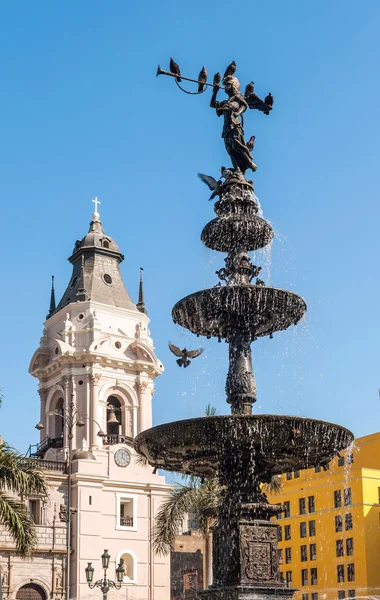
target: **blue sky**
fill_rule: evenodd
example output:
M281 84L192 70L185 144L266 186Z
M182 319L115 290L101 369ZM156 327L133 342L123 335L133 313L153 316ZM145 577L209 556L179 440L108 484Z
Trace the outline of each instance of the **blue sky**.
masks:
M167 348L167 341L194 347L201 341L171 323L171 308L183 295L216 284L215 270L223 266L224 255L201 247L200 231L214 215L206 187L196 178L199 171L216 176L227 158L221 137L221 122L209 108L209 93L194 97L181 94L169 78L154 78L158 63L167 68L170 55L179 62L183 73L194 77L205 64L211 76L235 59L242 86L254 79L258 95L274 94L275 106L269 118L252 110L245 118L246 136L256 134L255 161L259 167L254 176L256 193L277 234L271 252L256 259L264 265L264 277L270 284L295 291L307 299L308 311L305 324L253 344L253 360L259 395L256 411L303 415L341 423L359 436L379 430L379 286L378 265L380 122L379 38L380 6L378 0L355 1L273 0L269 3L242 0L234 9L229 1L156 2L94 1L30 2L3 2L0 7L1 136L0 140L2 229L2 293L0 297L2 324L1 386L5 397L0 414L2 436L23 451L38 438L33 427L40 415L36 381L28 375L29 361L38 344L48 306L51 274L55 274L58 297L64 291L72 270L67 260L76 239L86 234L92 210L91 199L98 195L105 231L116 239L126 257L121 269L128 289L136 299L140 264L144 267L146 295L156 352L167 369L158 381L154 402L154 423L200 415L209 401L226 414L224 389L228 347L213 340L202 340L206 352L186 370L179 370Z

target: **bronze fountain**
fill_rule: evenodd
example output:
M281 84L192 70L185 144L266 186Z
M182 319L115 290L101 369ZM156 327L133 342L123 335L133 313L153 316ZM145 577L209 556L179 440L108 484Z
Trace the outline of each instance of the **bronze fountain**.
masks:
M200 176L218 198L215 204L216 217L205 226L201 235L202 242L209 248L227 253L224 267L217 272L220 282L214 287L188 295L175 305L172 312L173 321L200 336L223 338L229 344L229 369L226 382L226 396L231 408L231 415L195 418L161 425L140 433L135 440L135 448L153 467L203 477L217 477L224 490L213 535L213 584L201 594L203 598L213 600L279 600L292 597L294 590L287 587L280 573L277 546L277 525L273 517L284 510L282 505L269 503L260 486L277 474L325 465L353 441L353 434L343 427L322 421L299 417L272 415L252 415L252 406L256 399L256 387L251 358L251 344L258 339L297 324L306 312L306 303L301 297L291 292L266 285L257 276L261 268L252 264L248 253L268 245L274 237L272 226L259 215L252 181L247 180L245 174L248 169L257 170L251 152L253 144L245 141L242 117L249 107L269 115L273 105L273 97L270 93L263 102L254 92L253 83L247 85L244 96L240 91L240 84L235 75L236 66L233 61L222 78L215 74L210 106L224 119L222 136L233 167L222 169L219 181L207 176ZM181 89L180 81L195 81L198 85L198 93L204 93L210 84L181 76L177 64L168 73L159 67L157 74L170 75ZM229 98L219 102L216 97L222 88Z

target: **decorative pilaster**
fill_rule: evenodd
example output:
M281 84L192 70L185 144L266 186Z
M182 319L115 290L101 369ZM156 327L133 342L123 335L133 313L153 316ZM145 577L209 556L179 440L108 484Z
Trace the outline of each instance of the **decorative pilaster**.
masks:
M48 390L44 389L39 389L38 391L40 398L40 422L44 425L44 429L40 433L40 439L42 442L42 438L46 436L46 405L48 393Z
M90 449L99 446L99 439L97 435L98 431L98 426L96 422L98 415L97 411L98 405L99 388L99 384L101 377L101 373L94 373L90 375L91 405L90 415L91 421L90 432Z
M65 419L69 413L70 394L69 383L69 379L66 375L62 377L61 383L64 389L64 413ZM63 428L63 445L67 453L68 447L68 435L67 428L65 425Z
M152 427L152 405L151 400L152 394L148 388L150 381L137 381L136 385L138 393L139 403L139 415L138 432L143 431ZM136 428L134 432L135 436L137 433Z

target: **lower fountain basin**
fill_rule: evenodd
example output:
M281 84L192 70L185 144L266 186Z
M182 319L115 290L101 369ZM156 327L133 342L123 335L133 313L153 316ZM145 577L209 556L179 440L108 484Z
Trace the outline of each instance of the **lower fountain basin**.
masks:
M224 338L229 337L233 331L238 331L252 339L286 329L300 320L306 312L306 303L302 298L291 292L271 287L251 285L232 286L226 285L204 290L191 294L176 303L172 311L172 317L175 323L179 324L196 334Z
M220 476L222 464L224 472L228 467L229 460L235 469L237 456L240 465L253 471L266 482L272 475L319 466L326 464L353 441L354 437L350 431L340 426L322 421L299 417L275 415L229 415L207 417L178 421L158 426L140 433L135 439L134 443L136 451L144 456L152 466L172 471L204 477Z

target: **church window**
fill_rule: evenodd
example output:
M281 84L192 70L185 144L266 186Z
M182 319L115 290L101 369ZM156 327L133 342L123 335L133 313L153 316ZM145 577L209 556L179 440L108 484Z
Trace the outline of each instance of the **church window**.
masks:
M109 248L109 242L106 240L104 240L102 245L103 245L104 248Z
M59 348L57 346L55 349L55 353L57 356L59 352Z
M79 380L78 383L78 385L81 385L79 386L83 385L83 380Z
M103 280L107 285L111 285L112 283L112 277L108 274L103 274Z
M116 494L117 501L116 512L116 529L131 530L137 530L137 500L136 496L130 495Z
M54 436L53 436L55 439L60 438L63 436L63 427L64 421L63 417L64 413L64 403L63 398L61 398L57 401L56 406L54 412L55 413L54 420Z
M122 345L119 341L117 341L115 342L115 346L117 349L121 349Z
M84 318L84 313L83 315L82 313L78 315L78 319L81 320Z
M89 499L89 505L92 505L92 497L90 494Z

